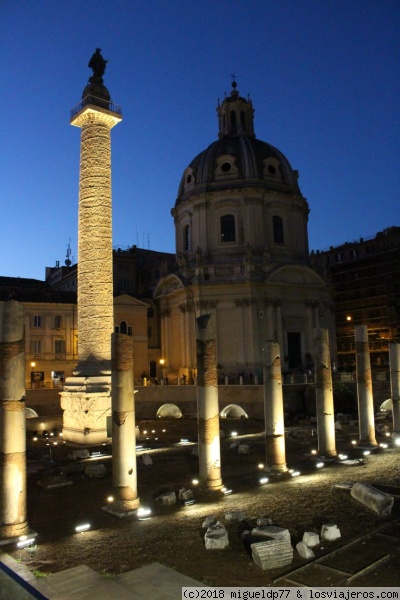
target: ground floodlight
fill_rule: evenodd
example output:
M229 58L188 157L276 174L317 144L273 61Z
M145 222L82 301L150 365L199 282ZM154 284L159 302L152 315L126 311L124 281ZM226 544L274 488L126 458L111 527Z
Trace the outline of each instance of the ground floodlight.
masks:
M259 481L261 485L263 485L269 482L269 479L266 477L261 477Z
M90 525L89 523L86 523L79 525L75 527L75 531L78 532L82 532L86 531L90 529Z
M20 536L25 538L26 539L21 539L21 537L17 543L17 547L19 548L22 548L30 545L34 543L35 539L34 537L29 538L26 536Z
M151 513L151 509L150 509L146 507L140 507L137 511L137 518L140 520L145 520L150 518Z
M316 464L316 468L320 469L324 467L325 466L324 462L319 462L317 463Z

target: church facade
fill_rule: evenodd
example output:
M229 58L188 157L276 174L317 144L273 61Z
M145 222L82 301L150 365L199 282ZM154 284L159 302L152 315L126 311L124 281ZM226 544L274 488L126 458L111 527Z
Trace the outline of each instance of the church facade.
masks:
M299 372L312 369L314 345L313 329L323 327L329 330L332 360L335 361L334 311L330 286L310 265L307 228L309 207L299 188L297 171L293 170L288 160L277 148L256 138L254 131L254 110L251 100L241 97L234 82L230 93L217 108L219 127L219 138L193 159L184 171L172 213L175 227L178 271L161 278L153 295L159 307L161 319L161 355L164 361L164 375L181 377L189 381L196 378L195 319L203 314L213 314L216 322L218 367L220 379L260 378L264 361L263 350L266 339L280 343L282 367L286 372Z

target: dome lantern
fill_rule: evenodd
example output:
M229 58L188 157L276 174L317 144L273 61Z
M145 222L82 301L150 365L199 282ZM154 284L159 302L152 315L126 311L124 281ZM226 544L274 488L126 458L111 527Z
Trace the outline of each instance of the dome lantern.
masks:
M247 100L239 95L236 82L233 80L230 96L225 98L221 105L218 104L217 108L219 123L219 139L227 135L245 135L251 137L255 137L254 132L254 124L253 119L254 111L252 103L250 99Z

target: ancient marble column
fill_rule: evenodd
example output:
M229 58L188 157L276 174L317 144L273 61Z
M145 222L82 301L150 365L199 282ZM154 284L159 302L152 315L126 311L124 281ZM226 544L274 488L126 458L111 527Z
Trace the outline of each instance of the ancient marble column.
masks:
M0 302L0 538L13 538L25 534L28 530L26 492L26 428L25 405L25 359L24 336L24 310L23 305L15 301Z
M390 343L389 346L390 374L391 390L393 425L393 437L400 438L400 343Z
M207 314L196 319L196 343L197 365L197 387L198 421L199 472L199 479L201 488L206 491L219 491L222 487L220 451L219 406L218 399L217 374L216 337L213 315Z
M374 412L372 384L372 378L369 349L368 334L367 326L363 325L355 326L356 373L357 375L358 416L359 420L359 441L361 445L376 446Z
M316 399L317 433L318 431L318 454L322 457L334 457L337 455L335 439L335 421L331 362L328 329L314 329L313 335L314 339L315 357L314 355L315 365L316 381L315 385Z
M111 179L111 129L122 120L121 109L111 102L109 93L100 74L104 72L106 61L98 53L92 66L94 73L84 91L81 102L73 112L70 123L81 129L78 226L78 302L77 311L78 333L78 364L73 377L67 379L61 397L61 404L63 411L63 434L66 441L83 444L101 443L107 439L107 417L110 413L111 399L111 335L114 329L113 314L113 273ZM99 70L97 61L103 61Z
M112 466L114 501L103 509L119 517L129 516L141 505L137 493L136 439L135 427L134 378L133 337L124 334L114 333L112 348Z
M282 384L280 349L279 344L275 342L265 341L265 363L263 371L264 381L264 409L266 436L266 466L268 471L280 473L287 471L285 448L284 411Z

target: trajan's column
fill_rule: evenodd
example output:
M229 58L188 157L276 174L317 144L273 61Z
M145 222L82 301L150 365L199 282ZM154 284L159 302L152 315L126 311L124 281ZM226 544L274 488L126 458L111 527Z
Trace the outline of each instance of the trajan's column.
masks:
M78 364L73 377L67 379L61 397L61 406L64 411L63 420L63 435L65 440L80 444L92 444L107 440L107 418L110 414L111 400L111 337L114 328L113 317L112 222L111 183L111 129L122 120L121 108L112 103L109 92L103 84L103 80L106 64L98 47L87 65L94 71L83 92L81 102L73 109L70 124L81 129L78 224Z

